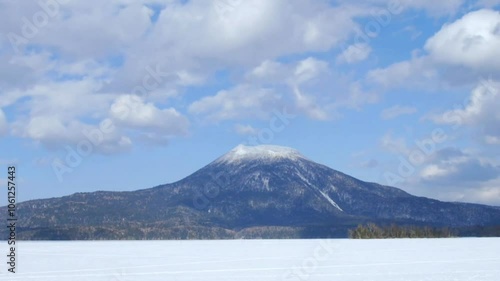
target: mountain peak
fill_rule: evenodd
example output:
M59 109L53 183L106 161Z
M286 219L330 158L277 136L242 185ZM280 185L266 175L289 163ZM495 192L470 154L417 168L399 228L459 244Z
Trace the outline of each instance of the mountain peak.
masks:
M294 160L301 159L305 158L300 152L292 148L280 146L272 145L265 145L251 146L239 145L215 161L218 163L234 163L239 162L245 160L268 160L289 159Z

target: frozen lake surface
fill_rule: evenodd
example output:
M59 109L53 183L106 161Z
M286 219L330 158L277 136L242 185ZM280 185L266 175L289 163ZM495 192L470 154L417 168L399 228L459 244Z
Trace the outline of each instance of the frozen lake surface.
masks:
M0 280L68 280L72 281L91 280L116 281L155 280L244 281L295 280L330 281L334 280L351 281L423 281L427 280L452 281L468 280L473 281L498 281L500 274L500 239L407 239L403 240L243 240L221 241L130 241L76 242L18 242L18 274L8 274L5 262L0 275ZM7 254L7 243L3 248Z

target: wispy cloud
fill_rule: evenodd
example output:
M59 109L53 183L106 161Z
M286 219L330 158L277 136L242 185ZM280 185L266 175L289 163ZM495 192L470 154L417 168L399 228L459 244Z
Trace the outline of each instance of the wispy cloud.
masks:
M402 115L409 115L413 114L417 112L417 108L413 107L396 105L392 107L385 109L381 112L381 118L385 120L394 119Z

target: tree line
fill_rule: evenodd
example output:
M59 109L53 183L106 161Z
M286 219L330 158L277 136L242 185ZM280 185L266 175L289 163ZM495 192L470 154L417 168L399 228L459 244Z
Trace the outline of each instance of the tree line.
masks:
M448 238L457 236L455 232L448 228L437 228L425 226L397 226L399 225L380 226L373 223L369 223L364 225L359 225L354 229L349 229L349 238L354 239L378 239L401 238Z

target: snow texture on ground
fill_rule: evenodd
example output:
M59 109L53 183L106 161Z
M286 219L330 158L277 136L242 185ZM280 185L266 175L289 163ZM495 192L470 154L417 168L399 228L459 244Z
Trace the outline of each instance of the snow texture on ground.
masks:
M75 281L88 280L121 281L142 280L146 281L157 280L188 280L211 281L236 280L240 281L295 280L332 281L336 280L351 281L498 281L500 274L500 239L428 239L376 240L257 240L207 241L128 241L28 242L18 241L17 257L18 265L16 274L7 273L5 262L0 274L0 280L68 280Z

